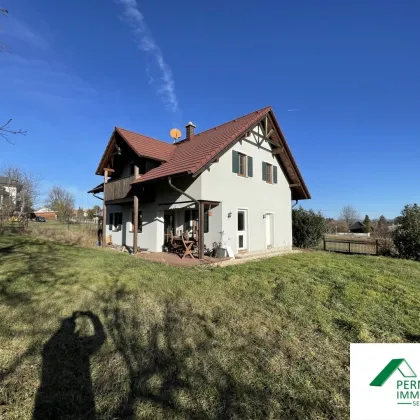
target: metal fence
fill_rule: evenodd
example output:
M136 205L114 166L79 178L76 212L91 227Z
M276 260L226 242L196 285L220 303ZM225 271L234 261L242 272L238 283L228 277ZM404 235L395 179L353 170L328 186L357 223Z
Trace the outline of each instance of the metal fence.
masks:
M379 255L379 239L368 239L362 240L358 238L347 238L345 239L337 236L333 237L324 236L323 241L323 250L326 251L337 252L351 254L360 254L375 255Z

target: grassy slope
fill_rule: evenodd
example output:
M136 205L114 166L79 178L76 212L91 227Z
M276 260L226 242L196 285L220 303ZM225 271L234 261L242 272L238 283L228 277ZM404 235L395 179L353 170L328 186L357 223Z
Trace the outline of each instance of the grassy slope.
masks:
M66 384L72 371L61 368L68 363L77 363L77 357L63 344L41 356L43 346L59 328L61 320L77 310L90 310L99 317L105 329L107 339L90 361L93 393L99 418L199 418L346 419L349 415L349 341L395 342L419 340L420 263L363 256L349 256L316 252L290 255L259 262L218 269L200 268L192 269L174 268L134 259L126 254L92 249L85 249L11 236L0 236L0 342L0 418L21 419L31 418L42 369L61 384ZM52 396L79 407L77 390L58 386ZM78 327L83 334L90 324L80 321Z

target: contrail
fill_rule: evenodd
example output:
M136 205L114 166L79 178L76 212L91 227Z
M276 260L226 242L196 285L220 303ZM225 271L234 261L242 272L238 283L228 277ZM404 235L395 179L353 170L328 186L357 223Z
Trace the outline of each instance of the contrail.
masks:
M289 112L299 111L301 109L288 109L288 113Z
M123 14L124 20L129 24L136 39L138 47L143 51L149 53L153 58L160 73L160 84L157 93L162 99L164 103L172 112L176 112L178 109L178 102L175 90L175 85L171 68L166 62L160 48L156 43L146 23L143 15L140 11L136 0L114 0L119 4L123 5L124 9ZM149 82L154 80L149 73Z

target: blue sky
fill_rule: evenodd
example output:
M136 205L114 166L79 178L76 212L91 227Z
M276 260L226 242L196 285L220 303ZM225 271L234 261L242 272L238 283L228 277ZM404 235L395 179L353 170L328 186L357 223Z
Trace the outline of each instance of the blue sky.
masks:
M15 145L0 143L0 165L12 164L41 176L44 190L56 183L68 188L76 195L77 205L92 205L98 202L85 192L102 180L93 173L115 125L169 141L169 130L175 126L182 128L191 119L200 131L268 105L272 106L312 195L313 199L301 204L323 212L328 217L336 217L345 204L353 205L362 215L396 217L405 204L420 201L418 169L420 158L420 24L420 1L274 1L193 1L75 0L71 2L52 2L48 0L0 0L0 6L9 9L9 17L0 19L0 40L8 44L12 53L0 53L0 121L13 118L13 127L27 129L27 136L14 138Z

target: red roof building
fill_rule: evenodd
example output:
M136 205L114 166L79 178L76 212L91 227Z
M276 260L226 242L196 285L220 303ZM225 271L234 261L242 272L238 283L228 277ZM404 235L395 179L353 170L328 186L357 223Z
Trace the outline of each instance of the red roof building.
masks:
M120 128L115 128L100 161L96 171L96 175L104 175L106 184L100 184L89 192L96 194L105 191L105 202L122 205L126 202L156 202L156 195L160 196L168 187L182 195L184 200L189 199L198 212L198 202L204 202L204 207L221 206L223 194L221 189L215 191L214 186L221 179L216 174L224 171L225 188L235 188L237 181L231 176L233 172L247 178L253 178L256 171L262 174L262 180L267 183L267 179L287 185L287 190L278 191L280 195L288 195L290 200L310 199L310 194L271 107L266 107L197 134L192 123L187 124L185 138L174 143L170 143ZM262 186L254 180L244 187L250 188L249 193L255 188L255 194L259 194ZM267 196L267 208L277 207L267 189L267 195L261 197L263 202ZM218 197L203 197L205 189ZM181 188L172 185L172 179L186 186ZM199 196L195 198L188 192L191 184L197 185L190 190ZM237 197L238 206L248 200ZM231 244L235 251L242 247L237 244ZM225 197L224 204L229 203L229 197ZM227 163L227 155L232 156L231 160ZM179 203L179 197L171 204ZM160 249L160 244L151 248ZM119 222L124 216L117 216ZM228 164L232 166L228 172L227 168ZM289 242L289 236L283 242ZM204 182L208 187L201 187ZM210 178L209 172L213 173Z

